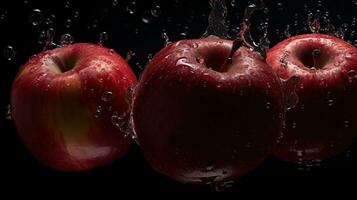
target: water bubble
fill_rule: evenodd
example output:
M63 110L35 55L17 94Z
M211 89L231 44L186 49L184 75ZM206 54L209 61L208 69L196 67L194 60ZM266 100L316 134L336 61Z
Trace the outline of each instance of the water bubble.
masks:
M118 6L119 2L118 0L113 0L112 3L112 4L114 7Z
M5 118L8 120L12 120L12 114L11 109L11 105L8 105L6 108L6 114Z
M41 31L38 37L38 42L41 46L42 45L45 43L46 39L46 32L45 31Z
M344 126L345 128L349 128L350 126L350 122L347 120L344 121Z
M290 25L287 25L284 31L284 36L287 38L291 37L292 34L290 32Z
M60 41L61 45L65 45L72 44L74 41L74 39L72 35L68 34L64 34L60 37Z
M70 1L66 1L64 5L65 5L65 8L70 8L71 6L71 2Z
M7 12L5 11L1 13L0 16L0 22L5 20L6 16L7 16Z
M132 2L131 2L127 5L126 10L129 14L134 15L136 12L136 8L137 10L136 6L136 2L134 1Z
M171 43L169 38L166 32L164 30L161 35L161 38L164 39L164 46L167 46Z
M64 24L66 28L70 28L72 25L72 20L70 19L66 19Z
M278 11L283 11L284 9L283 4L280 2L279 2L276 4Z
M153 57L153 56L150 52L147 57L149 61L151 61Z
M80 12L78 11L74 11L73 13L73 17L76 18L78 18L80 14Z
M39 9L33 9L31 13L30 14L29 20L30 22L33 26L37 26L41 24L44 18L41 10Z
M111 91L107 91L103 93L101 97L101 100L105 102L109 102L112 101L113 97L113 93Z
M216 192L221 192L225 191L230 188L233 188L234 181L217 182L215 182L214 180L210 185L212 190ZM223 175L223 172L222 173Z
M146 24L149 24L152 20L152 16L148 13L146 12L142 18L142 22Z
M352 83L357 80L357 71L353 70L349 70L351 71L347 72L347 76L349 84L350 83Z
M331 107L334 105L334 100L333 99L329 99L327 102L328 106Z
M5 58L9 61L13 60L15 57L17 52L16 52L12 46L6 46L3 51L3 54Z
M126 60L128 63L132 58L133 57L135 56L135 52L131 51L132 50L129 50L126 55L125 61Z
M268 102L266 104L266 109L269 110L271 109L271 104L272 103Z
M108 32L101 32L99 36L99 43L97 43L101 46L102 46L106 43L104 42L107 42L109 37L107 33Z
M292 124L291 128L294 129L296 128L296 122L292 122Z
M162 14L161 7L158 5L154 5L152 9L151 8L151 12L152 16L157 17L158 17Z
M53 25L54 24L56 20L56 16L55 15L51 15L45 19L45 24L48 25Z
M352 1L357 7L357 0L352 0Z
M46 32L46 38L47 36L45 43L44 50L54 49L55 48L59 46L52 41L54 41L55 31L53 28L49 28Z
M231 0L230 4L233 8L236 4L236 0Z
M95 118L99 118L102 113L102 108L99 104L96 108L95 115L94 114Z

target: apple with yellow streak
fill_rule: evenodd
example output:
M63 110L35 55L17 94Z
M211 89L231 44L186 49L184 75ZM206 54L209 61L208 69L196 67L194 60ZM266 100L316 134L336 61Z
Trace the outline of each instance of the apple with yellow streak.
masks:
M14 122L21 139L37 160L52 168L65 171L76 171L89 169L107 164L120 157L125 153L130 144L130 140L126 136L126 131L130 110L128 98L128 89L136 83L136 77L127 63L113 50L97 45L84 43L78 43L43 52L38 55L32 57L20 70L12 87L11 106Z

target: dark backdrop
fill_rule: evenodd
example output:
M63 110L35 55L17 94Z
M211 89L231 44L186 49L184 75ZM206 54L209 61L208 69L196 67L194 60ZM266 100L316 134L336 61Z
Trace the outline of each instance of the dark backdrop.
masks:
M40 165L26 150L15 131L12 120L6 119L7 107L11 85L19 68L30 56L39 52L43 49L43 40L40 33L51 27L55 30L55 42L59 43L61 34L70 33L77 42L98 42L100 33L104 31L108 33L108 40L104 42L106 46L114 49L124 57L130 51L136 53L129 63L138 76L151 54L154 54L164 46L163 32L167 33L170 40L175 41L185 38L198 38L205 32L210 8L208 1L195 1L173 0L161 1L155 0L137 1L117 0L93 0L93 2L65 1L57 1L13 0L11 1L0 1L0 126L0 177L1 185L19 189L22 186L35 186L33 191L41 191L44 187L59 191L65 188L75 190L82 187L99 188L105 188L109 191L115 191L119 196L121 191L135 190L139 192L144 190L159 191L196 191L200 192L211 191L208 186L193 186L181 184L171 180L159 174L150 168L141 155L138 146L133 146L125 157L108 166L93 170L77 173L65 173L52 170ZM307 194L311 192L327 193L334 192L348 192L355 184L353 183L356 178L357 155L355 144L348 152L325 162L320 166L302 170L298 166L270 157L253 172L240 179L228 190L247 194L268 191L278 194L283 192ZM309 32L306 24L307 10L315 11L319 9L324 13L328 10L332 22L338 28L344 23L348 24L345 39L353 42L357 39L352 32L357 29L352 23L353 18L357 17L357 5L353 0L303 1L285 1L265 0L270 13L259 11L252 16L252 34L255 39L259 38L262 33L260 25L267 16L269 20L268 34L272 46L290 34ZM227 0L229 26L231 35L242 19L243 11L249 1L243 0L237 0L233 2ZM30 21L34 9L40 9L42 14L33 16ZM291 30L283 32L289 24ZM51 21L51 15L55 15L56 19ZM41 22L34 27L33 22ZM14 52L10 51L8 46L12 47ZM306 1L307 9L303 7ZM156 9L157 4L161 9ZM298 24L294 25L296 20Z

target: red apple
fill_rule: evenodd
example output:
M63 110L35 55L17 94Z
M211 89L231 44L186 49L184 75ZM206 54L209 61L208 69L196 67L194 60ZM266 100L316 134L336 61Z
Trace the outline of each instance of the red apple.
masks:
M132 121L137 139L148 162L158 171L178 181L198 184L225 181L242 176L257 167L266 157L269 152L269 148L274 144L281 130L284 108L282 86L279 79L259 54L245 47L239 48L236 52L232 51L232 41L215 38L208 38L204 39L186 40L177 42L168 46L159 52L147 66L136 88L133 100Z
M284 137L280 144L273 150L275 155L285 160L299 162L324 159L338 154L344 151L350 145L357 134L357 49L351 45L344 41L335 37L321 34L308 34L292 37L279 43L268 52L267 57L267 63L272 66L281 79L286 79L292 76L300 77L300 81L296 88L296 92L299 98L299 102L297 106L286 113L286 127L284 131Z
M13 85L11 97L12 115L18 132L24 143L33 155L42 163L53 168L66 171L75 171L89 169L109 163L123 155L126 151L130 143L129 139L125 137L124 127L128 119L129 107L127 96L127 90L136 83L136 78L129 66L121 57L112 50L93 44L82 44L78 43L43 52L31 58L21 69Z

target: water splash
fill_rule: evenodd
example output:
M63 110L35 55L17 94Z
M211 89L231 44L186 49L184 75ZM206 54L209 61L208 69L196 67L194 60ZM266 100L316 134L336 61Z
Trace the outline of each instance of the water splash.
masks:
M217 0L210 0L209 2L212 9L209 15L208 22L208 26L205 32L202 37L207 37L212 35L218 37L227 38L228 34L228 27L226 23L227 11L227 7L225 1Z

